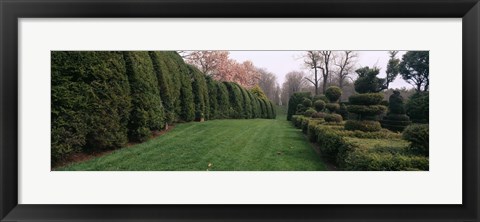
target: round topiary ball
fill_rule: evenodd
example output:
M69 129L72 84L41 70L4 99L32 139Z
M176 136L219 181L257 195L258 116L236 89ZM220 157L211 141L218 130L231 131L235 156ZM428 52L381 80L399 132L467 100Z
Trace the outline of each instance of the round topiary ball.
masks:
M325 96L329 99L329 101L333 103L338 101L340 98L342 94L342 90L339 87L335 86L331 86L327 88L325 92Z
M321 111L325 108L326 103L322 100L318 100L314 102L314 108L318 111L320 112Z
M310 117L315 113L316 113L316 110L312 108L308 108L310 109L307 109L304 113L305 116Z
M323 102L328 103L329 101L327 97L325 95L321 94L319 95L315 95L313 98L314 103L315 101L320 100L325 101Z
M304 107L312 107L312 101L309 99L304 99L303 103L302 103Z

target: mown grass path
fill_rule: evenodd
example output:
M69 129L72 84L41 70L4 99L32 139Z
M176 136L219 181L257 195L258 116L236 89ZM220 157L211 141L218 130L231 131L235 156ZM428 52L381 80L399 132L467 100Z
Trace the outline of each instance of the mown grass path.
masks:
M94 158L81 163L75 163L55 170L87 170L110 171L124 170L137 171L203 171L207 170L236 171L300 171L325 170L325 165L313 149L300 130L296 129L286 120L284 115L278 115L277 119L221 120L214 120L203 122L194 122L179 124L173 129L165 134L144 143L120 149L104 156Z

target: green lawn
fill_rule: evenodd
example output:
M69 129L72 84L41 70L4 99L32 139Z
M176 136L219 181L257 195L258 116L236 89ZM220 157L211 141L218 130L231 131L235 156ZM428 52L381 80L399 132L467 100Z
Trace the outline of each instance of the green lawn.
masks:
M290 171L294 170L301 171L325 170L325 165L299 130L294 128L291 123L287 121L282 109L277 108L277 119L221 120L214 120L203 122L194 122L179 124L172 130L163 135L141 144L117 150L107 155L91 159L85 162L72 164L55 170L82 170L87 171L91 170L108 171L126 170L139 171L204 171L208 170L231 171Z

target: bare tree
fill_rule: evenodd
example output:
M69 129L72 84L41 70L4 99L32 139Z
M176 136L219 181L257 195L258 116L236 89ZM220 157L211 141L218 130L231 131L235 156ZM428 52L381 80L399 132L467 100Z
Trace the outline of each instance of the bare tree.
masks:
M342 89L348 76L353 70L357 62L356 59L358 56L355 52L351 51L344 51L340 53L339 53L338 57L335 59L335 63L334 63L337 68L337 76L338 86Z
M290 97L293 93L301 91L306 88L307 84L305 80L305 73L297 71L293 71L288 73L287 73L285 77L285 80L282 86L282 92L281 96L282 104L286 104Z
M315 95L318 95L318 91L319 83L320 79L318 75L318 70L320 67L321 59L322 59L319 51L308 51L304 54L303 59L304 57L304 63L309 69L313 69L314 71L314 78L304 78L314 85L315 89Z
M260 75L259 74L258 84L260 88L264 91L266 95L270 100L275 101L276 96L276 92L275 92L277 84L277 77L272 73L263 68L259 68L261 69L257 69L257 71Z
M322 93L325 93L327 86L328 81L330 76L331 66L334 59L334 54L333 56L332 51L319 51L319 53L321 57L320 63L318 69L319 67L322 71L323 83Z

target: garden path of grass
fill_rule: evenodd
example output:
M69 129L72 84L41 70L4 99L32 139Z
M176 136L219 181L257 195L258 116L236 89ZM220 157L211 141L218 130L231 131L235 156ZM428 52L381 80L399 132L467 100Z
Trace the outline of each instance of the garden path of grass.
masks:
M311 145L299 130L294 128L290 122L286 121L285 115L279 114L276 119L214 120L203 122L194 122L179 124L173 129L165 134L143 143L113 151L114 152L79 163L75 163L55 170L108 171L124 170L129 171L203 171L207 170L232 171L302 171L325 170L326 166L315 152Z

